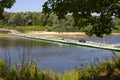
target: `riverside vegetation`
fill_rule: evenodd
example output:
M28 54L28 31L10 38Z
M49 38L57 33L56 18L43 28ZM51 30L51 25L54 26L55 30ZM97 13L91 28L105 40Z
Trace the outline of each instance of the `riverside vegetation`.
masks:
M53 72L54 71L46 71L38 69L37 70L37 65L35 61L31 60L27 61L28 62L22 61L22 62L20 61L16 64L12 66L10 66L10 62L6 63L6 61L4 60L0 60L0 78L4 80L119 80L120 78L120 57L116 58L114 58L111 60L107 62L102 62L97 66L93 66L93 65L85 67L87 68L81 69L76 69L66 72L62 74Z
M54 14L50 14L49 16L46 14L39 12L16 12L18 13L10 12L4 12L3 17L4 15L4 19L1 19L0 22L0 28L6 28L20 30L18 31L24 32L30 30L38 30L36 31L46 30L60 32L85 32L89 30L90 28L91 30L91 25L88 26L84 28L83 26L83 28L79 28L79 26L75 25L74 19L72 15L70 14L65 16L65 19L63 19L59 20L57 16ZM114 21L113 22L116 28L117 26L118 30L115 30L114 28L113 32L120 32L119 28L120 24L120 19L116 18L112 20Z

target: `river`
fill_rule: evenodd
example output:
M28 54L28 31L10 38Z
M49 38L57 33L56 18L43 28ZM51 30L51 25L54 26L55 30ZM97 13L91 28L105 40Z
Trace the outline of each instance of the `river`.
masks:
M113 52L111 51L98 49L92 48L83 47L79 46L64 44L58 43L54 43L42 41L36 40L31 40L26 38L14 37L0 37L0 58L3 59L8 62L12 65L18 62L19 61L24 61L24 62L30 59L35 60L37 63L38 68L44 70L51 70L57 72L61 72L68 71L72 69L79 68L83 68L87 65L93 64L97 65L100 60L108 60L114 57L119 56L118 54L113 54ZM107 36L109 37L105 37L104 41L108 43L120 43L120 36ZM86 40L96 41L98 42L102 42L103 40L104 39L93 37L91 38L86 38Z

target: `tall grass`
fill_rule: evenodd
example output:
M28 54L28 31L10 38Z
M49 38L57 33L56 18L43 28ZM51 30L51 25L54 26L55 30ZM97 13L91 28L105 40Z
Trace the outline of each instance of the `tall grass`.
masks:
M47 29L43 26L17 26L16 25L15 30L22 32L33 31L43 31Z
M30 59L27 63L26 61L23 67L22 62L18 62L20 63L14 65L10 67L8 63L7 63L2 60L0 60L0 78L4 79L5 80L120 80L120 58L116 58L116 59L111 60L107 63L101 63L100 65L96 66L88 66L84 69L77 69L67 72L66 72L63 74L57 73L50 71L43 71L37 68L37 65L35 61L31 60Z
M8 32L6 31L0 31L0 34L8 34Z

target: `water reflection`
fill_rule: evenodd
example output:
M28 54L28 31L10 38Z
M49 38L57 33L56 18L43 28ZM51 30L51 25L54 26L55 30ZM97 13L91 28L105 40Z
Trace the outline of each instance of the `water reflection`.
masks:
M82 68L86 65L93 63L97 64L97 62L101 59L107 60L115 56L111 51L97 49L91 48L82 47L78 46L67 45L61 44L44 42L44 41L31 40L23 38L14 37L9 37L5 38L0 38L0 58L5 59L7 61L11 60L11 64L17 63L18 59L19 60L23 61L23 59L26 61L30 58L37 61L38 67L38 68L48 70L53 70L59 72L64 72L66 70L70 70L76 68Z

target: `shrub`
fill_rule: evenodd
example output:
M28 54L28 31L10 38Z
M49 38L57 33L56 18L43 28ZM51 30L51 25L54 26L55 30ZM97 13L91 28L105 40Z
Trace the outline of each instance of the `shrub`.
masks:
M28 61L24 66L20 65L23 63L19 63L17 67L17 65L15 65L11 67L6 64L3 60L0 60L0 78L4 78L6 80L119 80L120 78L120 58L116 58L118 59L115 59L111 61L111 60L107 63L102 63L98 66L88 66L84 69L77 69L67 72L63 73L65 74L56 73L52 71L42 71L38 69L37 70L37 65L35 61Z

